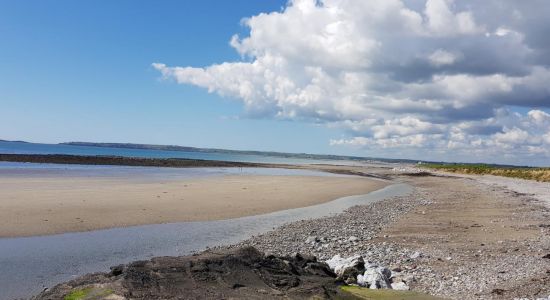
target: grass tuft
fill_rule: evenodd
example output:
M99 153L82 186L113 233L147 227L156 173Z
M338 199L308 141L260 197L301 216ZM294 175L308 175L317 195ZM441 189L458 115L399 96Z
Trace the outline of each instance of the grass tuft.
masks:
M345 292L352 295L355 299L370 300L424 300L441 300L444 298L440 298L426 294L418 292L412 291L400 291L389 289L372 289L355 286L341 286L340 289Z
M85 288L77 289L72 291L64 297L64 300L79 300L96 299L100 299L106 296L113 294L114 291L109 289L96 288L92 287L87 287L89 288Z
M82 289L78 289L73 291L64 297L64 300L81 300L85 298L90 292L93 289L91 288L86 288Z

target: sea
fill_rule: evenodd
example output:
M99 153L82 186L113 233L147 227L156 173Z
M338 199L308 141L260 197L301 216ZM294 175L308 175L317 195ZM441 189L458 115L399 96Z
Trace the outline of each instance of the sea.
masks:
M5 154L57 154L76 155L99 156L116 156L131 157L154 158L178 158L225 161L259 163L288 164L343 164L348 165L357 164L360 162L347 160L313 159L275 156L234 153L212 152L160 150L119 148L109 147L83 146L60 144L52 144L34 143L11 141L0 141L0 153Z

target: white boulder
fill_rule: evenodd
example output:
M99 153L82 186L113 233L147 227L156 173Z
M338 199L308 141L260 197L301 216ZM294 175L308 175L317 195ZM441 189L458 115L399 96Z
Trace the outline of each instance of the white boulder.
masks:
M346 258L342 258L340 255L336 255L329 260L325 261L328 265L334 272L338 277L342 277L347 269L351 268L364 269L364 261L362 256L358 255Z
M363 275L357 275L357 284L364 287L368 287L372 289L376 289L380 288L387 289L391 289L392 287L390 282L391 272L390 270L384 267L380 267L375 265L373 266L368 266L365 271Z
M395 282L391 284L391 288L395 290L409 291L408 290L410 289L408 285L404 282L402 281L398 281L400 282Z

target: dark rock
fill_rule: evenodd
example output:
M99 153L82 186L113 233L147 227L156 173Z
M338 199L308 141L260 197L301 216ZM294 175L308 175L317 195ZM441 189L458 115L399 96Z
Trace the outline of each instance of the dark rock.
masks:
M363 273L364 269L364 265L363 264L363 268L355 267L350 267L345 269L341 276L341 277L345 282L347 284L356 284L357 282L357 276Z
M295 256L296 261L301 262L303 261L307 263L308 262L317 262L317 258L315 256L306 254L297 253Z
M337 277L335 273L330 269L326 263L316 262L309 262L304 266L304 270L307 274L319 276L324 276Z
M235 289L241 288L246 286L245 285L237 283L236 283L234 284L233 284L232 288Z
M495 288L497 289L493 289L491 292L491 294L500 295L502 295L507 291L503 289Z
M394 272L402 272L403 271L401 267L396 267L391 270Z
M246 247L220 252L207 251L199 255L179 257L159 257L146 261L137 261L129 264L112 267L110 272L90 274L56 286L40 294L32 299L62 299L68 294L76 289L91 288L108 290L119 296L134 299L211 299L232 298L265 299L266 295L275 295L283 298L300 299L311 298L328 299L341 296L338 287L340 283L326 263L320 262L313 256L298 255L291 257L265 256L254 248Z
M118 265L110 268L111 272L110 273L111 276L117 276L122 274L124 270L124 265Z

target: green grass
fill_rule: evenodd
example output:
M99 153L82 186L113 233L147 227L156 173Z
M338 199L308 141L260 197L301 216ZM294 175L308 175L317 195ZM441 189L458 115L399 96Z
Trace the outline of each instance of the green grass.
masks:
M345 292L351 294L355 298L365 300L431 300L442 300L443 298L436 297L426 294L418 292L412 291L399 291L388 289L378 289L374 290L372 289L355 286L341 286L340 289Z
M79 300L83 299L89 294L92 289L93 288L87 288L83 289L78 289L73 291L64 297L64 300Z
M85 288L77 289L72 291L64 297L64 300L91 300L100 299L113 293L113 290L100 288L88 287L89 288Z
M496 166L484 164L423 164L422 167L456 173L469 174L501 176L546 182L550 182L550 168L541 168Z

